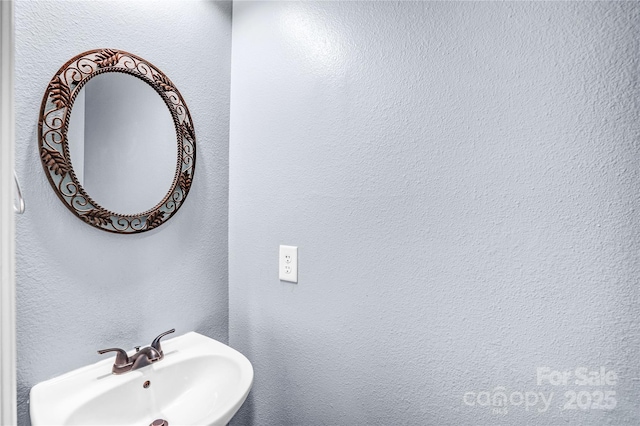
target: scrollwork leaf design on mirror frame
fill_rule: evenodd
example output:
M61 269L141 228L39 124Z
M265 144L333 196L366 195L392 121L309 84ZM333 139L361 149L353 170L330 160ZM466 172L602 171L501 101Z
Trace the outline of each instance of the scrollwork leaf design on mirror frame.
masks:
M143 232L156 228L173 216L183 203L192 183L196 158L196 136L188 109L177 88L164 73L146 60L127 52L114 49L95 49L75 56L60 68L50 82L42 100L38 125L39 137L39 152L46 175L55 192L69 210L85 222L104 231L127 234ZM134 214L124 214L108 211L92 199L79 182L71 164L67 134L69 117L76 97L84 85L92 78L104 72L121 72L137 77L154 88L170 110L177 133L177 155L176 172L177 176L164 199L148 211ZM72 188L67 191L61 188Z
M195 133L193 127L190 122L186 121L182 123L182 128L183 126L185 136L189 141L193 143L195 140Z
M171 81L164 75L158 74L154 74L153 77L155 81L163 90L168 91L174 91L175 87Z
M80 216L84 221L92 225L97 226L108 226L111 222L111 214L104 210L93 209L88 211Z
M186 194L192 183L192 179L190 174L187 170L180 175L179 181L179 185L182 189L185 194Z
M164 211L159 210L147 216L147 229L152 229L158 226L163 223L163 219L165 215Z
M51 99L55 106L59 109L64 108L70 104L71 93L69 88L64 82L63 83L58 75L51 81L49 89L51 92Z
M95 62L99 68L111 67L116 65L119 61L121 57L121 54L111 49L105 49L96 55L96 59Z
M44 164L52 172L57 175L63 176L67 174L70 170L69 165L65 158L58 152L54 150L47 149L43 147L41 150L41 157Z

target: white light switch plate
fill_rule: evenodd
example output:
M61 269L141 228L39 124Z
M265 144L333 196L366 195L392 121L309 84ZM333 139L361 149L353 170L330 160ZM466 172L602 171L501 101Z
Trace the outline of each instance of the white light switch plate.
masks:
M279 280L297 283L298 281L298 247L292 246L280 245L279 256Z

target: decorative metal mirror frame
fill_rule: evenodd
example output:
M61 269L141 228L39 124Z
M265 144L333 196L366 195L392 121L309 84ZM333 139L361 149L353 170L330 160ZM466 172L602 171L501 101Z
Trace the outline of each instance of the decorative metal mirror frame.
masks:
M161 225L177 212L186 198L192 183L196 159L195 134L191 117L185 102L178 90L165 74L149 62L128 52L112 49L96 49L77 55L62 66L51 80L43 98L39 118L39 153L47 177L58 196L75 215L90 225L109 232L129 234L148 231ZM71 163L67 134L72 107L79 92L90 79L105 72L122 72L139 78L154 88L170 110L176 131L177 143L177 164L172 186L162 201L148 211L136 214L121 214L107 210L91 199L78 180Z

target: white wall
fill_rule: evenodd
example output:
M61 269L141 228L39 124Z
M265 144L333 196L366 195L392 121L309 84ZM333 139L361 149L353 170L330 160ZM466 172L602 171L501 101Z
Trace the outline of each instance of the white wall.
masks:
M18 377L20 424L27 424L28 390L36 383L77 367L100 360L97 349L115 346L130 348L147 343L160 332L175 327L178 334L193 330L226 342L228 337L227 240L228 131L230 60L230 2L192 1L186 2L164 1L139 2L17 1L16 6L16 164L27 205L25 214L17 217L17 303ZM72 215L58 199L47 181L38 157L37 124L41 99L52 76L67 60L79 53L101 47L122 49L141 56L160 68L179 88L191 112L197 135L197 162L194 182L188 198L177 214L163 226L140 235L115 235L90 227Z
M446 2L236 2L233 11L229 220L230 344L245 353L254 365L257 380L235 425L477 425L482 424L591 425L640 423L640 327L639 198L640 95L639 74L640 6L633 2L560 3ZM555 393L548 409L509 405L507 414L493 414L491 407L465 405L466 392L492 391L501 385L509 396L517 392ZM574 375L565 387L536 382L537 367L571 371L603 367L619 376L615 386L577 386ZM566 391L616 392L617 408L563 410ZM278 244L299 245L299 284L278 282Z

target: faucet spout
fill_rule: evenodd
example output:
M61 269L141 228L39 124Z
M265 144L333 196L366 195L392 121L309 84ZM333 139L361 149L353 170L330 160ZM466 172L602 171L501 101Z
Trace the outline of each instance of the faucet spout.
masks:
M149 346L150 347L145 347L136 352L131 358L132 362L131 371L144 367L162 359L164 356L153 348Z

